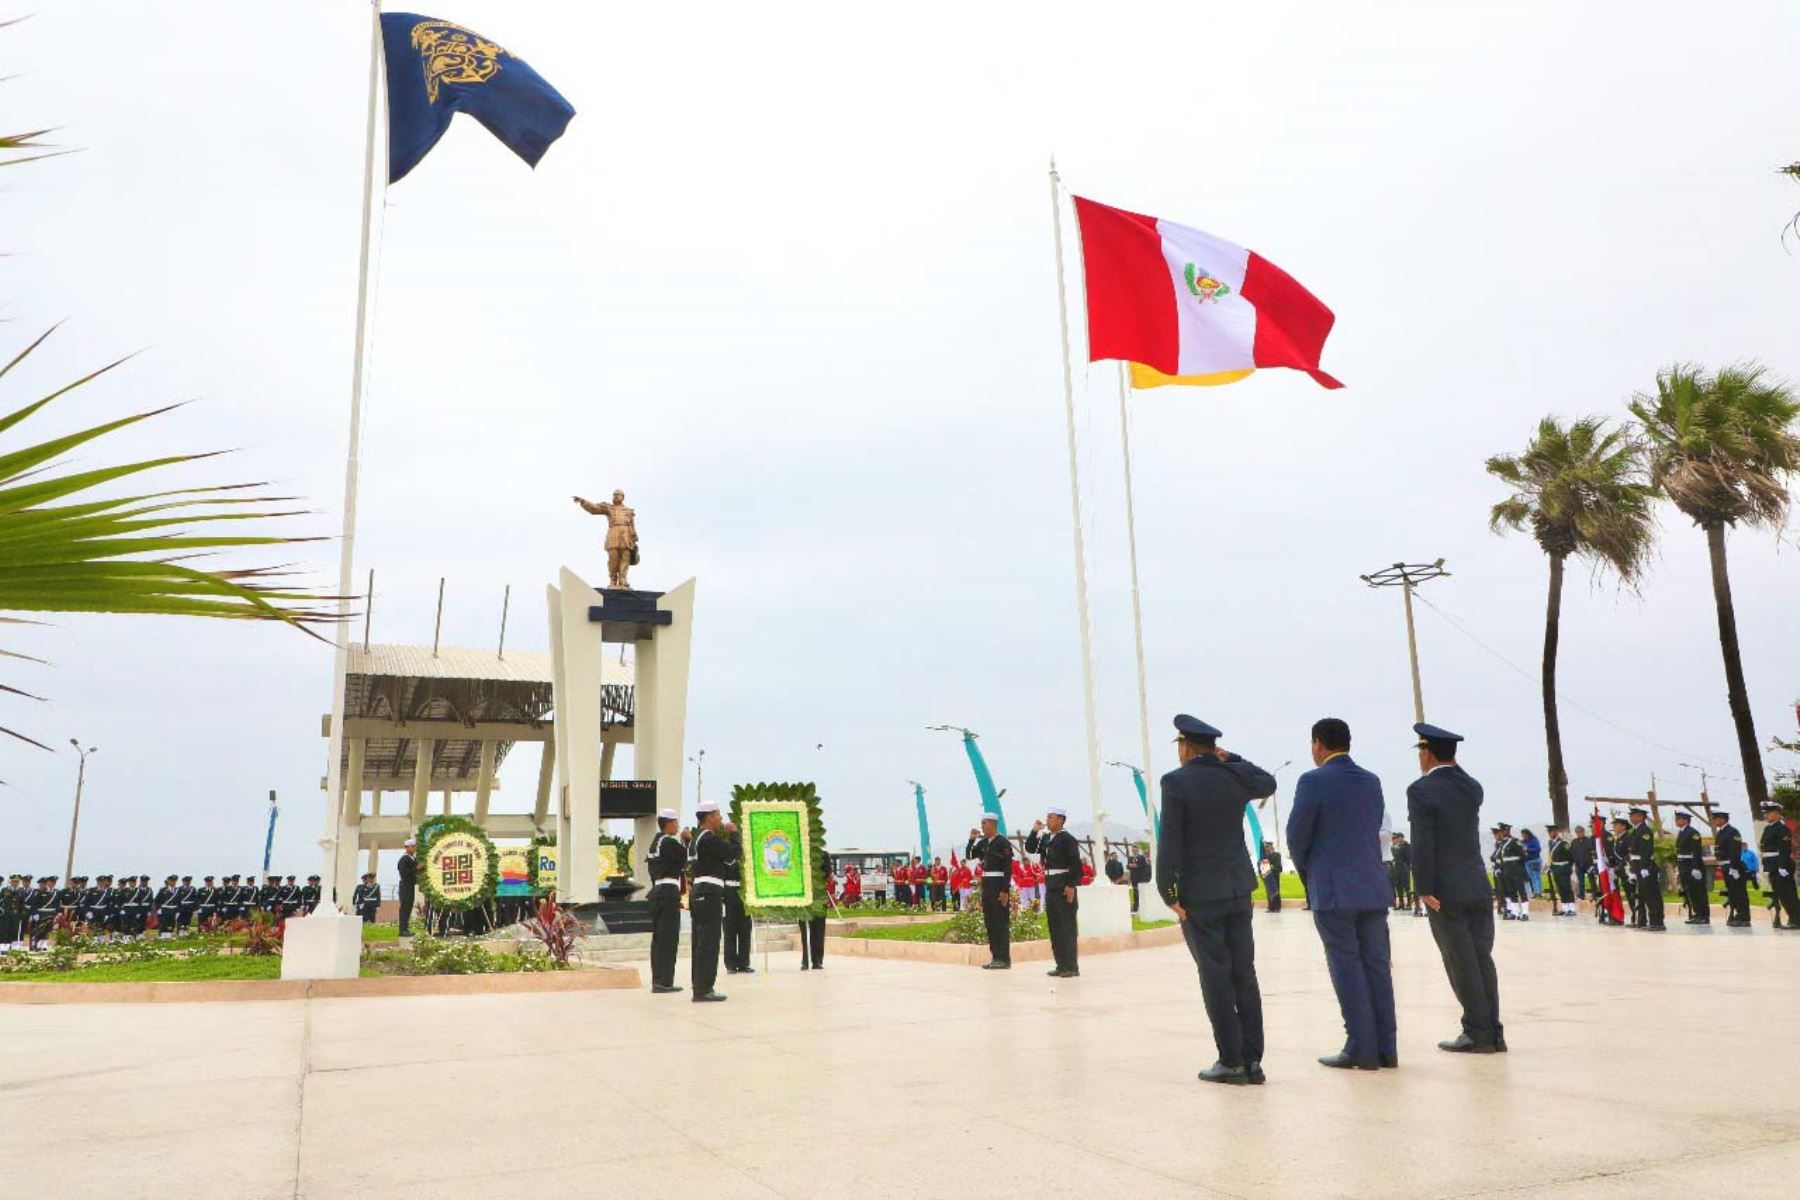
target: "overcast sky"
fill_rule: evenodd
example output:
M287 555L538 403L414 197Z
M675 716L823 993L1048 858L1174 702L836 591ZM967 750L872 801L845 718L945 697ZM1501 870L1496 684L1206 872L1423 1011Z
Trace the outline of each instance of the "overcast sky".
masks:
M1055 801L1088 811L1047 168L1052 151L1074 192L1213 232L1277 261L1338 313L1323 365L1349 386L1329 393L1298 373L1264 372L1228 389L1153 391L1133 401L1137 503L1156 769L1169 767L1168 718L1195 712L1265 767L1305 758L1311 720L1342 715L1398 812L1415 766L1400 595L1366 591L1357 576L1397 560L1448 559L1418 616L1427 716L1462 732L1493 815L1531 822L1548 814L1538 683L1547 563L1527 537L1490 535L1485 455L1520 448L1541 415L1613 414L1675 359L1714 365L1751 357L1800 378L1799 263L1778 241L1800 192L1772 169L1800 156L1800 14L1778 3L1235 4L594 5L547 0L452 0L429 14L469 25L532 63L580 112L534 173L466 118L385 202L356 570L377 570L374 640L430 643L437 578L447 575L446 644L492 645L504 586L515 589L509 646L547 646L542 590L562 563L602 581L601 525L567 500L623 487L640 514L645 588L699 579L688 749L706 748L707 783L816 778L834 845L904 845L916 831L907 778L923 780L940 843L972 824L976 791L948 722L977 728L1015 824ZM341 515L368 45L367 5L51 0L0 39L8 129L53 126L80 154L4 173L4 341L15 346L56 319L70 322L6 387L8 409L129 350L143 355L15 432L44 436L178 399L196 403L83 453L85 464L184 450L237 448L163 482L270 480L315 508L293 531L334 535ZM54 743L94 742L77 870L231 872L258 866L269 788L284 798L275 866L316 871L330 652L283 627L77 616L5 640L55 664L5 670L49 704L5 699L0 718ZM1702 764L1718 798L1743 809L1701 533L1665 510L1658 558L1639 595L1573 571L1563 613L1563 721L1572 795L1695 795ZM1139 758L1114 375L1103 365L1077 371L1103 757ZM1767 532L1731 536L1732 579L1758 736L1794 733L1800 552ZM0 869L61 870L76 766L73 753L0 748ZM335 542L295 551L323 590L336 584ZM523 756L503 775L502 807L521 806L536 767ZM1105 773L1110 810L1132 814L1128 775Z

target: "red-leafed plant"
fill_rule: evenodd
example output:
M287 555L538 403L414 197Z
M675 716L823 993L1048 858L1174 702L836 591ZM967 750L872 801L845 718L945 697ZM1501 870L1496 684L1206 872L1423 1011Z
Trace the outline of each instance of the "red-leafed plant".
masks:
M281 954L284 932L283 925L274 921L265 914L258 914L246 923L245 938L241 953L248 956L268 956Z
M553 893L546 895L540 900L534 913L520 922L526 933L539 942L548 954L555 969L567 969L581 933L580 923L567 909L557 905Z

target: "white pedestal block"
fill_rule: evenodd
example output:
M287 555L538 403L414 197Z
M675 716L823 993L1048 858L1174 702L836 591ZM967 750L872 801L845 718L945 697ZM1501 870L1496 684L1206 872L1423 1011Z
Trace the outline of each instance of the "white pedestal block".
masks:
M1100 883L1079 888L1079 935L1084 936L1101 936L1117 934L1129 934L1132 930L1129 889L1124 886Z
M362 943L362 923L359 917L347 915L326 904L308 916L292 918L286 922L283 944L281 979L331 979L354 978L359 974Z
M1139 908L1137 914L1140 920L1147 922L1175 920L1175 915L1164 902L1153 882L1139 885Z

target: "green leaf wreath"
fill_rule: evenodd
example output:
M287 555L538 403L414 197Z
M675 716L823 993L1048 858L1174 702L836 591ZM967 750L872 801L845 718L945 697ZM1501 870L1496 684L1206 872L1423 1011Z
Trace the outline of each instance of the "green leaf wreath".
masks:
M533 838L528 851L528 879L532 895L540 895L546 890L539 885L539 850L544 847L553 847L557 845L557 837L553 834L544 834ZM629 876L631 872L631 857L636 840L603 832L598 837L598 845L614 845L619 849L618 858L623 875Z
M764 783L734 785L729 817L742 833L745 827L743 806L746 801L797 801L806 804L809 830L808 863L813 876L813 903L810 908L791 906L745 906L752 918L788 923L825 915L828 904L824 866L826 832L816 785L812 783ZM753 866L746 861L744 868L746 876ZM745 846L745 855L753 852Z
M436 816L421 825L418 836L420 869L416 876L419 889L434 909L465 912L482 907L496 895L499 875L499 853L488 835L472 820L458 816ZM458 900L447 899L439 890L429 868L431 849L442 837L453 832L471 835L483 845L487 853L484 879L479 889L468 897Z

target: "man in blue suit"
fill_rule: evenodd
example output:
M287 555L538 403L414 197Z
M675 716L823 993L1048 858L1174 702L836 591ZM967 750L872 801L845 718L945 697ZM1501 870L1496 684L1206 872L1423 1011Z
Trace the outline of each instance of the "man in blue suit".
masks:
M1397 1066L1396 1023L1387 917L1391 894L1380 850L1384 803L1380 779L1350 760L1350 727L1340 719L1326 717L1313 725L1311 751L1316 767L1298 778L1287 830L1289 853L1305 885L1347 1034L1344 1050L1318 1059L1321 1064L1332 1068L1371 1070Z

